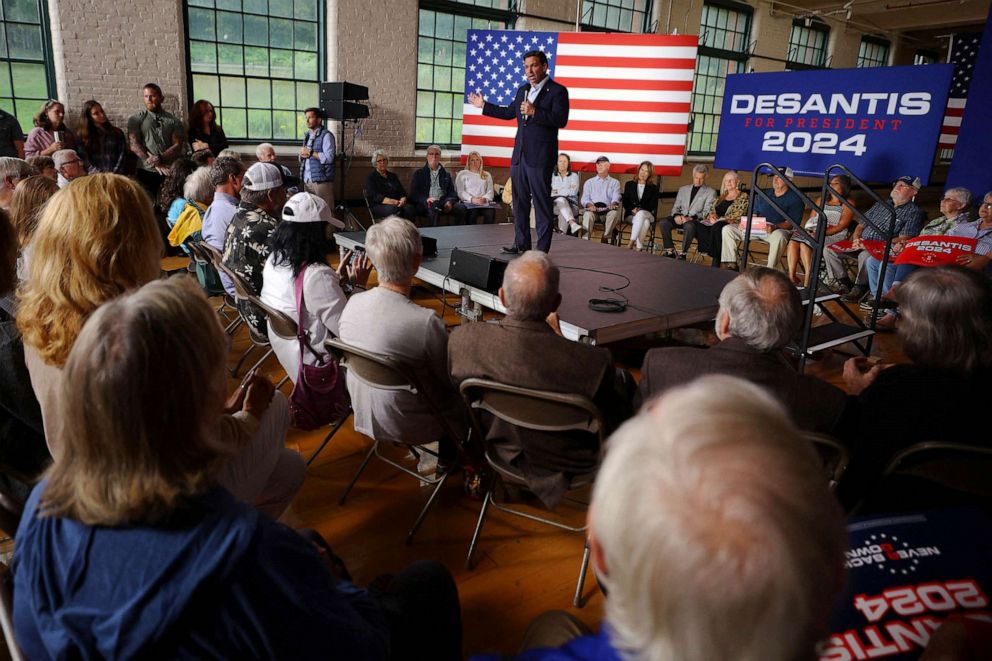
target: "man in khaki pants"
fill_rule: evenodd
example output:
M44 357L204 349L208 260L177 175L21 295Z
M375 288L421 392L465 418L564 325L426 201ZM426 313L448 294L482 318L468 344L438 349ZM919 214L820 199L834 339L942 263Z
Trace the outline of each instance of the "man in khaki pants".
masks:
M304 143L300 150L300 177L306 191L322 198L333 212L335 208L335 200L333 191L335 170L335 136L322 125L324 117L320 108L312 107L304 110L308 129L304 136Z

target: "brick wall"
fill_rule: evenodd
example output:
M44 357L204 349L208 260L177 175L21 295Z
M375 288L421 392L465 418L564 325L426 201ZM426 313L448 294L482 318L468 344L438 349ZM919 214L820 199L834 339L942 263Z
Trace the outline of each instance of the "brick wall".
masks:
M188 106L186 91L185 43L181 0L132 0L128 2L112 2L108 0L49 0L53 50L58 96L67 106L67 123L73 126L84 102L92 98L100 101L111 120L123 128L127 117L142 108L141 89L146 82L156 82L162 87L166 97L164 105L169 111L184 117Z

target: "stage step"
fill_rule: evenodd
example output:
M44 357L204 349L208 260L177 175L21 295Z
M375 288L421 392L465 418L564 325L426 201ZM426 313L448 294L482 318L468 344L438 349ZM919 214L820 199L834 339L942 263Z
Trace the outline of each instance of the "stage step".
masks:
M811 327L808 345L806 352L808 354L834 347L850 342L870 337L876 334L874 330L838 323L830 323Z

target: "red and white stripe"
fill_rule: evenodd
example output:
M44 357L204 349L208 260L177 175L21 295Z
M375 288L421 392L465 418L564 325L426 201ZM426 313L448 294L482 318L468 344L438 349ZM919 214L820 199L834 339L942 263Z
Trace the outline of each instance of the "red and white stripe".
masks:
M938 149L952 149L955 147L960 126L966 103L966 98L949 98L938 143Z
M641 161L651 161L658 175L680 175L684 157L698 38L694 36L642 35L587 33L559 33L554 79L569 88L570 108L568 126L559 132L559 150L570 155L573 171L594 171L596 158L604 154L611 160L611 173L635 172ZM462 159L471 151L479 151L489 166L509 166L516 132L516 123L482 116L481 110L466 103L463 110Z

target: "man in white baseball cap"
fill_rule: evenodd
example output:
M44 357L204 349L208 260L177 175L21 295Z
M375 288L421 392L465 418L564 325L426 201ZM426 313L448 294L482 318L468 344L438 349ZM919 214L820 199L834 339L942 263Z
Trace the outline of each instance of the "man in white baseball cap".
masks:
M277 166L271 163L255 163L247 169L242 181L241 202L227 230L224 247L223 263L242 279L252 295L260 295L262 288L262 270L270 252L268 239L279 223L278 219L287 198L287 187L298 184L294 177L288 176ZM267 321L263 312L250 302L239 299L238 306L239 312L257 338L267 338Z

